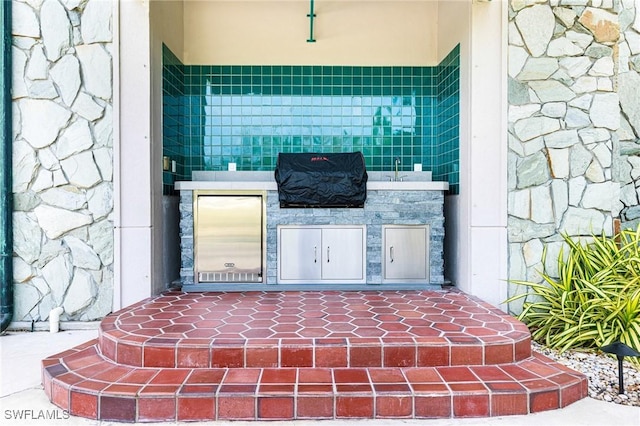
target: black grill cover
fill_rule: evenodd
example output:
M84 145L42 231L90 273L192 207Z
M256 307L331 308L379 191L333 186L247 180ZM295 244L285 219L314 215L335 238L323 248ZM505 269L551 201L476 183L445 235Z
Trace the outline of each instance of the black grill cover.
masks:
M367 175L364 158L361 152L347 153L279 153L275 173L275 179L278 186L280 207L363 207L366 199L366 189Z

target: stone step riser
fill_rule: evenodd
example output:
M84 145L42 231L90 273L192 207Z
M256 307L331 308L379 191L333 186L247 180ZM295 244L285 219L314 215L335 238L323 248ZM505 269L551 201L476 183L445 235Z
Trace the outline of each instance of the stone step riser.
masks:
M435 418L482 417L526 414L563 407L588 395L586 378L540 355L516 363L499 366L398 368L332 368L210 369L140 368L123 367L103 358L94 342L43 360L43 384L46 394L54 404L76 416L102 420L133 422L168 421L263 420L374 418Z

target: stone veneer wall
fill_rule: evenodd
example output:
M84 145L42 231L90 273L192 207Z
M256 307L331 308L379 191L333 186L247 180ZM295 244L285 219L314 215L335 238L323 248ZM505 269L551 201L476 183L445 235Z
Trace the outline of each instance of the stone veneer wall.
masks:
M640 86L640 1L627 0L621 3L622 8L619 13L620 37L618 48L618 92L622 112L620 126L616 134L619 144L619 150L614 157L614 164L618 165L614 170L614 177L620 184L621 219L623 228L636 228L640 223Z
M15 304L14 321L45 321L51 309L61 305L64 309L63 320L93 320L101 318L111 311L113 295L113 256L112 51L112 2L104 0L27 0L13 2L13 80L12 84L13 112L14 272Z
M624 225L640 217L637 186L640 169L638 138L640 127L640 54L640 16L636 16L636 2L632 0L511 0L509 7L508 54L509 94L508 210L509 278L539 281L543 248L547 249L547 271L557 272L556 259L563 244L561 233L578 236L613 232L615 218L621 217ZM510 294L522 289L511 285ZM518 311L519 306L510 306L511 310Z
M382 224L430 224L430 279L433 284L444 284L444 265L443 248L444 234L443 191L368 191L365 207L340 209L332 208L280 208L277 191L267 191L266 207L267 211L266 237L267 241L267 284L277 284L277 224L304 225L323 225L344 224L367 225L367 236L366 271L368 284L380 284L382 280ZM180 193L181 276L182 284L194 284L193 227L193 191L183 189Z

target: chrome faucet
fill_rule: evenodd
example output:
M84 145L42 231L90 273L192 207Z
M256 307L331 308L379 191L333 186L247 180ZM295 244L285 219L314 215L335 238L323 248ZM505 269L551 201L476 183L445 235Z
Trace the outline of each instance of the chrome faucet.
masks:
M398 167L400 163L400 158L398 157L396 157L394 161L395 168L394 181L399 181L398 171Z

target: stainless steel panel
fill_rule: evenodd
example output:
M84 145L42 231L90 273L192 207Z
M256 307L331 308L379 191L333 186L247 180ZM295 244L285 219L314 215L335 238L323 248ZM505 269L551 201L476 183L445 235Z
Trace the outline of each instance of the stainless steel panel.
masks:
M383 225L383 282L420 282L425 283L429 281L429 225Z
M332 280L341 280L347 282L354 280L359 281L365 280L365 264L364 260L365 242L365 232L363 227L356 228L339 228L335 229L327 228L323 230L322 238L323 248L323 259L322 278Z
M321 229L300 227L296 228L288 228L280 227L279 232L278 248L279 252L278 260L279 262L279 280L287 280L302 281L319 280L321 277L322 259L322 236Z
M303 283L308 284L331 284L366 283L366 225L278 225L277 229L278 241L278 283L285 284Z
M196 279L200 282L263 282L263 197L251 195L197 195L194 239Z

